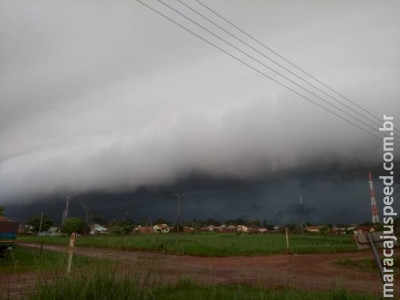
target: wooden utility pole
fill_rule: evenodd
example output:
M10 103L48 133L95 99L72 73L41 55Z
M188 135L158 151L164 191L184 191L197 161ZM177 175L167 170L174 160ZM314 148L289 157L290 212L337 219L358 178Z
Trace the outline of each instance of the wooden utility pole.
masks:
M180 216L180 212L181 198L183 198L184 194L182 193L175 193L177 194L173 194L177 197L177 222L176 220L177 228L177 234L179 234Z
M304 235L302 221L301 219L300 223L301 235L303 236ZM303 203L302 200L302 196L300 196L300 203L301 207ZM302 208L301 211L302 213Z
M43 218L43 212L42 210L41 215L39 227L39 231L38 234L40 234L42 226Z
M82 207L84 211L85 217L85 228L84 232L87 233L88 226L90 225L89 222L89 218L90 210L88 206L84 204L84 203L81 198L80 200L79 200Z

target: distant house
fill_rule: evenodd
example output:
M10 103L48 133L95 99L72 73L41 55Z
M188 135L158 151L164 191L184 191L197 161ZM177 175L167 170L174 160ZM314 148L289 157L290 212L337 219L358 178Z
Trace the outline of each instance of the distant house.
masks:
M19 224L18 229L18 234L29 234L33 232L33 226L29 225L25 225Z
M200 229L200 231L204 233L205 232L209 232L209 230L208 226L202 226Z
M223 226L207 225L206 225L202 227L201 226L200 231L204 233L205 232L225 232L225 227Z
M227 225L223 225L218 228L218 232L223 233L232 233L237 231L237 230L236 226L232 225L226 226Z
M308 226L307 228L306 226L306 231L310 233L320 233L320 230L322 226Z
M165 233L169 233L171 228L171 227L166 224L157 224L153 226L153 230L154 232Z
M333 227L331 231L332 231L332 233L337 235L346 234L346 228L334 227Z
M183 228L183 232L186 233L192 233L196 230L192 227L184 226L186 227Z
M89 233L90 235L105 234L106 234L107 230L107 228L103 226L98 224L93 224L95 225L91 225L91 229Z
M278 231L280 228L281 227L277 225L276 224L273 228L272 232L278 232Z
M59 227L51 227L46 231L38 232L37 235L40 236L46 236L57 237L62 236L62 234Z
M237 232L242 233L247 233L249 232L249 228L247 226L243 225L238 225L237 228Z
M60 232L60 228L58 227L50 227L47 232L48 234L48 236L57 237L55 236L60 236L63 234Z
M142 226L138 225L140 226L135 227L132 232L132 233L149 234L153 232L153 227L147 226Z

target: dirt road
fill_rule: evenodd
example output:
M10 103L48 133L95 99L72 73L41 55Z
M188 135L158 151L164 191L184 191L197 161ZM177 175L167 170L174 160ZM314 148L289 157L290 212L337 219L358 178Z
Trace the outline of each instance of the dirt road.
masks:
M349 258L353 259L364 258L371 258L371 253L367 252L330 254L286 255L288 254L247 257L235 257L213 258L181 256L148 252L105 249L81 248L77 247L74 252L79 255L102 258L110 258L118 261L118 268L121 272L142 273L148 272L153 276L161 276L164 283L174 283L180 278L185 277L194 279L197 283L204 284L223 283L238 284L245 284L276 288L281 287L290 287L298 289L329 290L333 288L342 287L352 292L381 294L382 286L377 272L369 272L335 266L334 262L341 258ZM67 246L45 245L43 249L63 252L67 251ZM22 273L18 279L20 283L25 281L29 284L32 280L27 273L25 280ZM21 246L34 247L39 247L39 245L20 243Z

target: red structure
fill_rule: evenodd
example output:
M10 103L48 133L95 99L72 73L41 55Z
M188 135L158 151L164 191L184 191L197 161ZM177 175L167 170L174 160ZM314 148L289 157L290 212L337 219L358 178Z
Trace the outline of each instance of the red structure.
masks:
M372 223L376 223L380 222L378 213L377 206L375 198L375 194L373 186L373 182L371 173L369 170L369 179L370 191L371 207L372 219Z
M10 219L3 216L0 216L0 257L4 257L6 249L7 249L14 246L17 234L18 228L18 223Z

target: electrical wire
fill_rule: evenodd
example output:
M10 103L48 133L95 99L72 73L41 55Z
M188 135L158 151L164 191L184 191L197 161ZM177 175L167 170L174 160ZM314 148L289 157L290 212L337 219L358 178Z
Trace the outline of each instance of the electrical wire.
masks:
M280 54L257 39L224 17L208 6L203 3L199 0L194 0L211 12L244 34L251 39L283 60L300 71L328 89L345 100L351 103L373 118L380 122L383 120L378 117L347 97L342 94L336 90L332 88L306 71L302 68L290 61ZM395 129L395 131L400 132L400 130Z
M232 44L206 28L200 24L194 21L179 11L167 4L161 0L156 0L166 6L180 15L209 33L216 37L243 54L252 59L263 66L267 68L276 74L277 74L298 87L306 91L312 95L316 97L327 104L330 105L336 109L354 119L373 130L379 132L379 134L383 134L375 127L373 127L369 124L363 121L342 109L338 107L306 88L297 83L281 73L268 66L259 60L250 55Z
M231 36L245 45L273 63L309 85L316 89L320 92L324 94L343 106L369 121L370 122L379 127L375 127L374 129L379 128L380 124L362 114L353 108L344 103L335 97L334 97L307 80L298 75L281 64L258 50L233 34L207 17L202 14L192 7L181 0L175 0L206 20L215 26L219 28Z
M142 0L135 0L139 3L153 11L166 19L180 27L186 31L194 35L205 42L217 49L233 58L267 78L282 86L310 102L325 110L339 118L354 126L367 133L381 140L383 138L375 134L362 127L356 123L347 119L339 114L327 108L316 102L292 88L277 80L256 68L239 58L206 39L183 25L174 20L158 10L141 1ZM157 0L167 6L169 6L160 0ZM335 107L332 103L331 105ZM239 51L244 52L240 50L240 48ZM198 26L202 27L201 25ZM354 116L351 117L355 118Z

